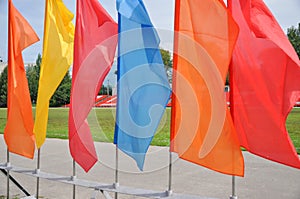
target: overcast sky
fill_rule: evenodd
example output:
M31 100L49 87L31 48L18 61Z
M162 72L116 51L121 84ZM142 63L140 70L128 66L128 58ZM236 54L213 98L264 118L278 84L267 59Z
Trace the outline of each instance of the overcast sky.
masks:
M29 47L24 51L23 55L25 63L34 63L39 52L41 54L42 48L44 13L45 0L13 0L14 4L21 13L29 22L40 37L40 42L37 43ZM174 4L175 0L143 0L148 10L150 16L155 27L157 27L161 36L161 46L172 51L172 36L171 31L173 28L174 8ZM265 0L265 2L269 7L273 14L277 19L285 33L288 27L295 26L300 22L300 0ZM0 0L0 55L5 62L7 58L7 0ZM115 0L99 0L103 6L111 15L117 21L117 15L115 7ZM75 4L76 0L64 0L65 3L70 10L75 14ZM170 31L163 31L165 30L170 30Z

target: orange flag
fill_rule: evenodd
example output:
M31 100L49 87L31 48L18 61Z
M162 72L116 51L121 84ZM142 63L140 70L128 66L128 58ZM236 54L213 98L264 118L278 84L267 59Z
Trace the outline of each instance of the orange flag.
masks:
M7 114L7 123L4 132L4 137L9 151L29 158L34 158L35 140L33 132L33 120L32 107L26 75L22 55L22 50L39 40L36 34L32 28L14 6L11 0L9 0L9 28L8 51L8 86L7 107L8 105Z
M227 110L224 89L225 80L231 56L238 33L238 27L228 12L222 0L176 0L175 23L174 73L173 80L172 114L171 121L171 151L178 153L179 157L186 160L206 167L219 172L232 175L244 176L244 163L238 140L228 108Z

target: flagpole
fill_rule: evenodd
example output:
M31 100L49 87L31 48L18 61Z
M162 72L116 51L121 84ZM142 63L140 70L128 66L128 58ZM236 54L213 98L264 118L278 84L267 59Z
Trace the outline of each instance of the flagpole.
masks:
M238 197L236 195L236 189L235 191L236 185L235 180L236 180L235 176L232 176L232 196L231 194L230 199L238 199Z
M7 147L7 161L6 165L7 173L7 199L9 199L9 177L10 175L8 167L10 166L9 159L9 155L8 144ZM8 1L8 17L9 15L8 20L8 40L10 40L10 14L11 10L10 9L10 5L12 2L13 1ZM10 52L10 42L8 42L8 52ZM9 59L10 53L8 53L8 65L10 61ZM8 66L7 68L9 68ZM7 72L8 74L8 71ZM8 110L7 111L8 113Z
M37 164L36 172L34 173L39 174L40 170L40 148L38 148L38 151ZM38 199L39 197L39 179L40 181L39 177L37 177L37 181L36 192L36 198Z
M36 173L37 175L40 171L40 147L42 146L39 146L38 150L37 165ZM44 15L44 30L45 32L46 24L46 19L47 7L48 3L47 5L47 0L44 0L45 4ZM40 180L38 176L37 178L37 185L36 190L37 188L36 198L38 199L39 195L39 182ZM45 40L45 36L43 39L43 44Z
M232 175L232 196L231 194L230 199L238 199L237 195L236 194L236 176ZM233 101L232 88L229 87L230 91L229 90L230 94L229 92L230 95L229 97L230 105L230 111L232 118L234 124L234 120L233 107L231 106ZM230 81L229 85L232 85L232 81L231 83L232 79L230 78L229 77ZM230 67L230 71L229 74L233 74L230 72L232 71L232 67Z
M8 144L7 147L7 161L6 165L7 173L7 199L9 199L9 177L10 175L8 167L10 166L9 159L9 155ZM11 10L10 9L10 5L12 2L13 1L8 1L8 13L9 11L8 16L9 16L8 19L8 40L10 40L10 14ZM8 42L8 52L10 52L10 42ZM8 53L8 65L10 61L9 59L10 53ZM7 68L9 68L8 66ZM7 72L8 74L8 71ZM7 111L8 113L8 110Z
M72 181L74 181L76 177L76 164L74 158L73 161L73 170ZM73 199L77 198L76 197L76 186L77 185L73 184Z
M236 176L232 175L232 196L231 194L230 199L238 199L237 195L236 194ZM233 122L234 124L233 110L232 106L231 108L230 106L230 110ZM232 97L231 88L230 89L230 104L233 100ZM230 70L232 70L231 68Z
M118 11L118 43L117 50L118 48L117 67L117 72L118 70L117 76L117 80L119 80L121 75L120 72L120 49L121 51L120 45L120 41L121 19L120 13ZM115 158L115 180L114 187L116 190L119 185L119 176L118 169L119 165L118 150L118 138L117 140L115 136L114 140L116 149L115 152L116 157ZM118 94L120 90L120 86L118 81L117 83L117 92ZM118 199L118 194L119 193L115 192L115 199ZM116 112L116 121L118 117L118 112ZM117 105L118 103L120 98L118 96L118 100ZM117 133L119 133L115 131L115 135ZM118 109L118 104L117 106L117 111Z
M172 193L172 153L170 149L169 154L169 180L168 184L169 182L167 194L169 197Z
M10 164L9 150L7 148L7 161L6 165L7 169L7 198L9 198L9 193L10 195L9 190L9 182L10 178L9 180L10 172L10 168L9 170Z
M39 146L38 150L37 165L36 173L37 175L40 171L40 147L42 146ZM44 32L46 28L46 19L47 9L48 3L47 5L47 0L44 0L45 4L44 15ZM38 199L39 195L39 177L37 177L37 185L36 190L37 188L36 198ZM44 44L46 38L44 36L43 41ZM44 46L42 47L44 48ZM42 50L44 51L44 49ZM45 35L45 32L44 33Z
M115 167L115 180L114 187L116 190L119 185L119 178L118 173L119 175L118 170L119 163L118 158L119 160L118 155L118 148L116 143L115 147L116 145L116 152L115 150L116 157L115 162L116 160ZM118 194L119 193L115 192L115 199L118 199Z
M173 111L175 114L175 99L176 97L173 88L175 88L175 81L172 81L172 87L171 100L171 104L170 131L170 135L169 154L169 182L167 194L169 197L172 193L172 152L171 148L173 148L172 143L173 142L172 137L172 133L174 130L173 121L174 123L174 116ZM176 40L176 30L178 30L178 23L174 23L174 30L173 54L173 63L176 63L178 58L178 52L175 52L176 49L178 49L178 43ZM180 6L180 2L179 0L175 0L174 17L174 22L179 21ZM174 70L172 76L173 80L175 79L176 71L177 68L173 68Z
M233 111L234 107L232 106L233 104L234 99L233 96L233 77L232 79L231 74L233 74L233 66L231 65L229 65L229 73L227 74L229 77L229 92L228 90L229 94L229 105L230 113L232 118L233 124L234 126L234 109ZM236 194L236 181L235 183L236 178L233 174L232 177L232 196L231 194L230 199L236 199L238 198ZM227 2L228 4L228 1Z

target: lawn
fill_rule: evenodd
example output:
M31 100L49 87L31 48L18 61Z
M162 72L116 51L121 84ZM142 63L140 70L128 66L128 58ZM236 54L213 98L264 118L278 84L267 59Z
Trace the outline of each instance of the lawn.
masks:
M289 115L286 122L288 131L291 138L298 153L299 155L300 153L300 108L294 108L292 112Z
M97 108L93 109L89 115L88 120L93 137L95 141L104 142L112 142L114 137L115 108ZM47 134L47 138L53 138L68 139L68 117L69 109L65 108L50 108L49 112L49 116ZM152 144L159 146L168 146L169 142L170 120L169 122L170 114L170 110L168 109L162 119L162 121L154 138ZM0 133L3 133L5 127L6 119L6 108L0 108Z
M88 118L93 137L95 141L104 142L112 142L113 138L115 114L115 108L97 108L92 110ZM63 108L51 108L49 112L49 117L47 137L51 138L55 138L68 139L68 113L69 109ZM293 109L293 110L288 117L287 122L287 127L290 136L296 148L298 153L300 153L300 109ZM169 146L170 116L170 109L168 108L164 116L157 132L152 142L152 145L163 146ZM6 121L6 109L0 109L0 133L3 133Z

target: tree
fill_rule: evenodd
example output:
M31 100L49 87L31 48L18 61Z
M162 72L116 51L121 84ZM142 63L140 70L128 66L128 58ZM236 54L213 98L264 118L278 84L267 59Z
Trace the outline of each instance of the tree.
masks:
M173 60L171 59L171 55L170 51L162 49L160 49L161 54L163 61L163 62L165 66L166 70L172 67L173 65Z
M28 66L26 69L26 74L28 81L28 83L32 104L35 104L37 99L38 88L39 80L40 69L41 61L41 56L39 53L36 62L36 64L32 66Z
M29 87L31 100L34 105L37 102L38 88L40 73L40 68L42 60L42 56L39 54L36 60L36 64L31 66L26 67L26 74L28 81L28 85ZM71 79L70 75L68 72L55 92L50 100L50 106L54 107L58 107L69 103L70 99Z
M99 89L99 93L97 94L102 95L109 95L107 94L112 95L112 88L109 84L109 86L106 86L102 85L100 91ZM108 91L107 93L107 89L109 89Z
M69 73L68 71L60 84L54 94L50 100L50 106L53 107L59 107L70 103L70 92L72 83L71 82L71 78Z
M300 23L298 23L298 28L297 28L293 26L287 29L287 35L297 54L300 60Z
M173 67L173 60L171 59L171 55L170 51L164 49L160 49L160 52L162 57L163 63L165 67L166 72L169 80L170 80L171 76L170 78L170 74L172 70L171 68ZM113 73L116 75L117 75L118 71L117 70Z
M29 88L32 104L35 104L37 99L38 92L38 88L40 72L40 68L42 59L40 53L37 58L36 63L35 65L27 66L26 70L26 74L28 82L28 86ZM58 107L70 103L71 78L69 73L67 73L59 86L52 97L50 101L50 106ZM0 76L0 107L7 107L7 66L2 72Z
M0 107L7 107L7 65L2 72L0 76Z
M172 83L173 65L173 60L171 59L171 55L170 51L162 49L160 49L161 54L165 68L167 76L169 83Z

